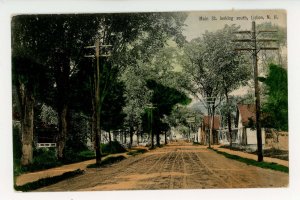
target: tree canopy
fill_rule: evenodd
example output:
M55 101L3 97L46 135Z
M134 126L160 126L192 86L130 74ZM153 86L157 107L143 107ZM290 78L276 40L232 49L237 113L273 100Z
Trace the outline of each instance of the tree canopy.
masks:
M269 67L269 73L265 79L263 79L263 83L266 84L267 94L267 99L264 105L262 110L265 116L264 117L263 123L265 127L275 128L277 130L283 130L288 131L288 95L287 74L287 70L278 65L270 64Z

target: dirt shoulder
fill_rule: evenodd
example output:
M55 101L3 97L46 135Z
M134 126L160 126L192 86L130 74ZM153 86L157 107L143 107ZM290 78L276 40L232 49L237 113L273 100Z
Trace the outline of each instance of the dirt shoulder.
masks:
M95 158L91 160L65 165L58 167L52 168L45 170L34 172L26 173L16 177L16 185L19 186L23 185L27 183L33 182L38 180L44 178L52 177L61 175L67 172L70 172L78 169L82 170L86 170L87 166L96 162ZM119 154L114 154L103 157L103 159L104 159L110 156L117 156L122 155L126 157L128 157L126 153L121 153Z
M219 154L202 146L196 146L189 144L181 144L175 143L162 148L158 148L147 153L134 156L109 166L96 169L86 169L86 174L76 177L40 189L37 191L90 191L123 190L141 190L164 189L190 189L213 188L247 188L286 187L288 184L288 174L286 173L250 166L234 160L230 160Z

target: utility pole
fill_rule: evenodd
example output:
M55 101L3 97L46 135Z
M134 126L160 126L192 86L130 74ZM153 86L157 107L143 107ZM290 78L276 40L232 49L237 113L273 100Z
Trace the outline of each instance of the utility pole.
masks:
M187 122L189 125L189 130L188 137L188 141L191 142L191 124L196 122L195 121L196 116L190 116L187 118Z
M234 33L242 34L246 34L250 35L251 39L237 39L232 41L237 42L243 42L250 45L252 47L248 48L237 48L234 50L239 51L247 51L251 52L252 56L252 62L254 73L255 93L256 115L256 119L257 141L257 152L258 160L259 162L263 161L262 141L261 124L260 109L261 111L260 102L260 90L258 80L258 53L262 50L278 50L278 47L265 47L265 45L261 45L265 42L275 42L279 40L275 39L259 39L260 34L263 33L275 33L278 31L274 30L268 30L256 31L256 25L254 20L252 23L252 30L250 31L242 31L236 32Z
M208 138L209 148L211 148L211 139L213 135L213 117L214 113L213 112L213 108L212 108L214 105L216 97L206 97L206 101L208 108L208 115L209 131Z
M95 50L95 55L85 55L85 57L97 58L96 59L96 70L94 70L94 85L95 89L94 93L95 111L96 124L95 135L95 141L96 161L96 165L100 166L102 154L101 149L100 142L101 144L101 111L100 84L101 77L100 68L100 57L108 57L111 55L107 54L101 54L100 49L102 47L109 47L112 45L100 45L100 41L99 38L97 38L94 46L88 46L84 48L94 48Z

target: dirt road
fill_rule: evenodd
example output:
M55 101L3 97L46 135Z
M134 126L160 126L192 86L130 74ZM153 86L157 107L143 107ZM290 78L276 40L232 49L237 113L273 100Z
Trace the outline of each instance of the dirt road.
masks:
M202 146L195 146L184 143L175 143L167 146L163 148L159 148L150 152L132 157L107 167L99 169L88 169L84 175L69 179L50 186L39 189L39 191L83 191L106 190L137 190L141 189L145 190L150 189L190 189L213 188L242 188L275 187L286 187L288 184L288 174L276 171L251 166L232 160L226 158Z

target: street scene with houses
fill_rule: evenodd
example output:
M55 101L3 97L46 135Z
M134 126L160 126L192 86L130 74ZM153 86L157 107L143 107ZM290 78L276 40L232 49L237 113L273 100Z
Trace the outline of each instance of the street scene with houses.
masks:
M234 10L226 11L172 12L81 14L15 15L11 21L12 43L12 117L14 190L19 191L97 191L130 190L254 188L271 188L288 187L289 181L288 111L286 12L281 10Z

